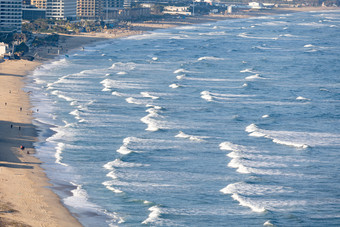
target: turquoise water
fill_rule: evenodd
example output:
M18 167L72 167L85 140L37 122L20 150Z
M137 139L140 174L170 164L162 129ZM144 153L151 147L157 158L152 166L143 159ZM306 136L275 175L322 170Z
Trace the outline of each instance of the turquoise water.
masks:
M340 226L340 194L339 163L340 135L339 131L340 97L340 11L323 11L231 20L155 31L147 34L103 42L42 66L33 73L26 89L32 91L31 99L35 109L39 109L35 116L40 139L36 144L37 156L42 159L48 176L54 185L53 189L84 226L271 226Z

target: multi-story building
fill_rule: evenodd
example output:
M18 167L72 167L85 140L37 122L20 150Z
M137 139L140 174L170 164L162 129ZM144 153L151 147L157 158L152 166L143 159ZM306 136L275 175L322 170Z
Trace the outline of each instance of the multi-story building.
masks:
M21 33L22 15L22 0L0 0L0 10L1 8L0 17L0 32L16 32Z
M104 1L104 6L110 8L115 8L120 9L124 7L124 0L101 0Z
M77 0L47 0L47 2L46 9L47 7L46 16L47 18L64 19L72 19L76 18L77 8Z
M77 0L77 16L81 18L88 19L95 19L102 18L103 16L103 6L106 5L102 3L107 0Z
M31 5L31 0L22 0L22 5Z
M47 0L31 0L31 5L34 5L39 8L43 9L47 9Z

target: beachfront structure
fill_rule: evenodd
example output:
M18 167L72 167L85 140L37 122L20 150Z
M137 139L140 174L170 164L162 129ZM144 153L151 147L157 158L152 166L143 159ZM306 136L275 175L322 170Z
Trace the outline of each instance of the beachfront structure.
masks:
M47 0L31 0L31 5L33 5L39 8L43 9L47 9Z
M263 9L264 7L262 3L256 2L249 2L248 4L251 9Z
M8 52L9 46L8 44L1 42L0 43L0 57L2 57Z
M62 20L69 19L74 19L76 18L77 8L77 0L47 0L47 4L46 7L47 7L46 16L47 18L64 19Z
M31 5L31 0L22 0L22 5Z
M22 13L22 0L0 0L0 7L1 11L0 16L0 32L16 32L21 33Z
M189 12L189 7L187 6L180 7L176 6L165 6L163 12L164 14L181 15L185 15L190 16L191 14L191 12Z
M107 19L109 20L113 19L124 20L131 20L150 16L151 9L149 8L132 8L118 9L110 8L107 12Z
M103 16L103 1L106 1L104 0L77 0L77 17L85 19L91 19L102 18Z
M46 9L39 8L33 5L23 5L22 12L22 19L24 20L28 20L32 21L38 19L42 19L46 18Z
M126 1L122 0L103 0L104 2L104 6L106 7L120 9L124 7L124 2Z

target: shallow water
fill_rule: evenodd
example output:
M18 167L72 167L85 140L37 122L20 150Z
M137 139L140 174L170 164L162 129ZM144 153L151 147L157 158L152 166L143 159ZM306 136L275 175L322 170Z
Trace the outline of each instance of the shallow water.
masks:
M340 188L338 151L340 147L339 117L340 33L340 11L323 11L224 21L157 31L142 35L108 41L43 66L34 72L26 89L33 91L31 99L35 109L39 109L35 122L40 130L40 142L36 143L38 157L42 159L48 176L55 185L54 189L69 209L77 215L84 226L260 226L264 225L291 226L336 226L340 224Z

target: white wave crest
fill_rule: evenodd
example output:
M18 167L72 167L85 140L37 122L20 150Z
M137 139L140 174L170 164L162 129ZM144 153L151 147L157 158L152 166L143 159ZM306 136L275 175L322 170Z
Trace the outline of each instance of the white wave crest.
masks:
M127 103L139 105L145 105L145 101L144 103L143 100L141 100L131 97L125 99Z
M123 191L112 186L113 184L114 186L114 182L112 181L108 181L101 183L105 186L106 186L107 189L115 193L120 194L118 193L123 193Z
M185 73L190 72L184 69L178 69L173 72L174 74L181 73Z
M176 76L176 79L180 80L184 79L186 75L184 74Z
M268 220L262 225L265 226L275 226Z
M242 73L249 73L247 72L251 73L255 73L254 72L252 68L248 68L240 71Z
M310 100L310 99L300 96L299 96L295 99L298 100Z
M174 84L169 85L170 88L175 88L173 89L178 88L181 86L179 85L174 83Z
M161 214L161 209L157 206L153 206L148 209L150 212L151 210L151 212L146 220L143 221L142 224L147 224L154 223L158 221Z
M201 98L206 100L207 101L213 101L213 97L211 95L209 91L202 91L201 94Z
M120 81L107 78L100 82L104 87L103 91L110 91L110 89L138 89L143 88L143 86L134 82L124 81Z
M203 139L204 137L195 136L186 134L181 131L180 130L179 134L178 134L174 137L182 138L186 138L192 141L201 142L205 140Z
M250 199L239 195L237 193L233 193L232 196L233 199L239 202L240 205L243 206L250 208L253 211L259 213L265 212L266 210L265 208L256 203Z
M141 95L144 97L154 99L159 99L159 97L152 95L148 92L141 92Z
M56 151L55 155L56 161L55 161L56 163L64 166L68 166L68 165L62 162L62 158L63 159L61 155L66 146L65 144L60 142L60 143L57 144L57 147L55 147Z
M235 193L243 195L266 195L284 193L293 193L293 191L292 190L288 188L284 188L283 186L260 185L254 184L250 184L243 182L238 182L236 183L230 184L226 187L220 190L222 193L227 194L233 194Z
M138 163L126 162L125 162L120 159L114 159L116 160L106 163L103 167L109 170L113 170L113 167L128 168L139 167L148 166L150 165Z
M282 144L283 145L292 146L298 148L302 148L304 149L309 147L310 145L307 144L317 144L311 140L310 135L313 135L313 133L294 132L292 131L273 131L260 129L254 124L250 124L252 125L247 126L245 130L246 132L250 133L249 136L259 137L263 137L271 139L274 143Z
M130 71L135 69L136 68L136 64L131 62L125 63L119 62L117 62L113 64L109 69L114 69L118 71Z
M67 101L70 102L74 101L74 99L70 97L66 96L62 94L61 93L60 91L56 90L54 91L52 91L51 94L58 96L58 97Z
M209 60L224 60L224 58L219 58L211 56L204 56L206 57L202 57L198 58L198 61Z
M252 80L263 79L267 79L262 77L261 78L260 74L254 74L256 75L252 75L245 78L245 80Z

